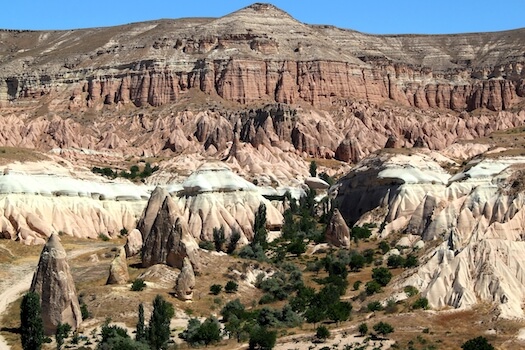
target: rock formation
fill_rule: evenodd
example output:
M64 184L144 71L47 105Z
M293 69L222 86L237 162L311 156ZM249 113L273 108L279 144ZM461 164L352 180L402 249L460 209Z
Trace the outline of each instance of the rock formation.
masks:
M126 259L126 251L124 247L121 247L115 257L112 261L110 265L109 274L108 280L107 280L106 284L126 284L129 279L128 267Z
M186 257L184 260L183 266L179 275L177 278L175 289L175 292L178 298L183 301L191 301L193 297L193 291L195 287L195 275L190 260Z
M172 198L168 195L164 200L160 209L152 225L151 230L144 243L142 250L142 263L143 267L148 267L157 264L164 264L181 269L185 258L189 259L193 266L193 270L197 273L200 271L199 250L198 244L188 230L187 225L179 213L176 205Z
M350 247L350 231L338 209L335 209L331 219L326 229L325 234L325 238L327 242L335 246L340 247Z
M50 335L54 334L59 323L63 324L67 323L71 326L73 330L77 329L82 321L82 317L74 283L69 267L66 253L60 242L58 235L52 234L42 250L37 268L33 278L30 290L39 294L41 298L42 314L45 334Z
M141 233L138 229L134 229L130 232L129 232L126 238L126 243L124 247L126 255L124 256L128 257L131 257L136 255L141 252L143 244L142 234Z
M157 186L151 194L147 204L146 208L143 212L139 221L137 225L137 229L141 232L143 241L147 241L146 240L150 233L158 213L165 200L169 195L168 191L162 187Z

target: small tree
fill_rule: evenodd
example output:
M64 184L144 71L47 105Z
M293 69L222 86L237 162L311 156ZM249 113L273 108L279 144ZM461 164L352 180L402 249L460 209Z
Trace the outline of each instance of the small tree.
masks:
M405 260L402 256L398 255L390 255L387 260L387 266L391 268L397 268L405 265Z
M240 233L236 230L232 230L231 236L227 246L227 254L231 254L235 251L237 244L241 237Z
M138 309L138 320L136 328L136 341L145 342L146 342L146 331L144 313L144 307L142 303L140 303Z
M413 309L428 309L428 305L429 303L427 298L421 297L415 301L413 305L412 304Z
M20 312L20 319L21 323L20 328L22 347L25 350L40 350L44 339L44 330L41 312L40 298L38 294L34 292L29 292L24 295L22 300Z
M330 332L326 326L322 325L316 328L316 338L323 341L330 337Z
M162 296L157 295L153 302L153 309L148 328L148 339L151 348L165 350L170 337L170 321L174 314L174 310L172 304L164 300Z
M373 280L371 281L370 281L365 284L365 290L367 295L372 295L381 291L381 286L377 281Z
M70 330L71 332L71 326L67 323L64 324L60 323L57 326L55 334L56 346L57 350L61 350L64 343L64 341L69 335Z
M372 271L372 278L378 283L382 286L386 286L390 281L392 277L392 274L387 268L383 267L377 267L379 268L374 268Z
M258 208L257 212L255 213L254 226L254 235L252 243L252 248L256 245L260 245L264 251L267 247L268 243L267 244L266 213L266 208L265 204L261 203Z
M379 322L373 326L374 331L379 335L386 336L386 335L391 333L394 332L394 327L389 324L385 322Z
M378 301L374 301L367 304L367 309L371 312L380 311L382 310L382 306L380 302Z
M213 284L210 288L210 292L214 295L218 295L222 290L222 285L218 284Z
M478 337L474 338L473 338L465 342L461 347L464 350L494 350L495 348L488 341L485 337L481 336Z
M238 284L235 282L231 280L226 283L225 288L226 293L233 293L237 291L238 289Z
M365 336L368 332L368 327L366 323L361 323L358 328L358 330L361 336Z
M310 164L309 168L309 172L311 177L316 177L317 175L317 165L315 161L311 161Z
M218 252L222 251L224 243L226 242L224 228L221 224L221 228L214 228L213 231L213 237L214 241L215 249Z
M145 281L143 279L137 278L132 283L131 287L131 291L141 291L145 289L146 285Z
M270 331L265 327L263 327L256 325L250 333L249 345L249 349L252 350L260 349L261 350L271 350L275 345L277 337L277 333L274 331Z

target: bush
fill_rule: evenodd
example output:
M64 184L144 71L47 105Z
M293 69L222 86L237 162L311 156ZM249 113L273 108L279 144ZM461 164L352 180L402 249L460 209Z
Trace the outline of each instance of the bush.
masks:
M98 238L102 240L103 241L109 241L110 239L107 235L103 233L99 233Z
M406 268L410 268L415 267L419 265L418 259L415 255L409 254L406 259L404 263L404 267Z
M380 335L384 336L393 332L394 332L394 327L389 324L385 322L379 322L373 326L374 331L379 335Z
M141 291L145 289L146 285L145 281L143 279L137 278L132 283L131 287L131 291Z
M311 177L317 177L317 165L315 161L311 161L310 164L309 169L309 173Z
M226 241L225 236L225 231L223 225L222 227L222 224L220 228L214 228L213 230L213 234L214 246L216 251L219 252L223 250L223 246Z
M210 288L210 292L214 295L219 295L222 290L222 286L219 284L213 284Z
M90 316L90 314L86 304L85 303L81 303L80 305L80 309L83 321L89 318Z
M385 241L381 241L378 246L379 249L381 250L382 254L386 254L390 249L391 248L389 244Z
M330 332L326 326L322 325L318 327L317 326L316 334L316 338L324 341L325 340L330 337Z
M364 266L366 262L366 260L364 256L360 254L355 254L351 256L350 260L349 265L352 271L357 271L361 270Z
M230 318L234 316L238 319L242 319L244 316L245 312L245 308L243 304L241 303L239 299L235 299L235 300L227 302L220 313L223 317L223 322L228 322Z
M381 291L381 286L377 281L373 280L368 282L367 282L365 286L365 290L367 295L372 295Z
M368 327L366 323L361 323L358 328L358 330L361 336L365 336L368 332Z
M464 350L494 350L495 348L488 341L485 337L481 336L475 338L473 338L464 343L461 347Z
M353 290L355 291L359 290L360 287L362 283L362 281L358 280L354 282L353 285Z
M236 230L232 230L231 236L226 249L227 254L231 254L235 251L237 244L241 237L240 233Z
M392 273L386 268L382 267L377 267L379 268L374 268L372 271L372 276L373 280L374 280L382 286L386 286L390 281L392 277Z
M419 292L417 288L413 286L409 285L404 287L404 291L408 297L412 297L418 294Z
M379 311L381 311L383 308L380 302L378 301L374 301L369 303L368 302L367 308L370 312Z
M225 286L225 292L228 293L233 293L237 291L238 289L238 284L235 282L231 280L227 282Z
M390 255L387 260L387 266L391 268L397 268L405 265L405 260L402 256L398 255Z
M213 251L215 247L215 246L212 242L203 240L198 243L199 247L199 248L204 249L209 251Z
M274 331L269 331L266 327L256 326L250 331L249 348L251 350L259 349L264 350L268 350L272 349L275 345L277 337L277 333Z
M412 306L414 310L415 309L428 309L428 299L423 297L421 297L415 301Z

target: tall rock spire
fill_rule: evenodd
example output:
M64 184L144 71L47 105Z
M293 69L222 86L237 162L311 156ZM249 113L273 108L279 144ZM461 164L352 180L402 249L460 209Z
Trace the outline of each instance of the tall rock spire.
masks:
M32 284L30 290L37 293L41 296L42 314L44 325L44 331L46 335L50 335L54 334L59 323L63 324L68 323L73 329L77 329L82 321L82 317L74 283L66 257L67 256L58 236L56 234L52 234L42 250L36 272L33 277Z

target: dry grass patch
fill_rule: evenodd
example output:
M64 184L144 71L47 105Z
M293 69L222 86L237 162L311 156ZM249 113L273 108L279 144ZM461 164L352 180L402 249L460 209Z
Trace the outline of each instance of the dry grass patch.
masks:
M11 163L15 161L26 162L33 162L40 161L49 160L49 157L35 150L26 148L14 147L0 147L0 165L5 165Z

